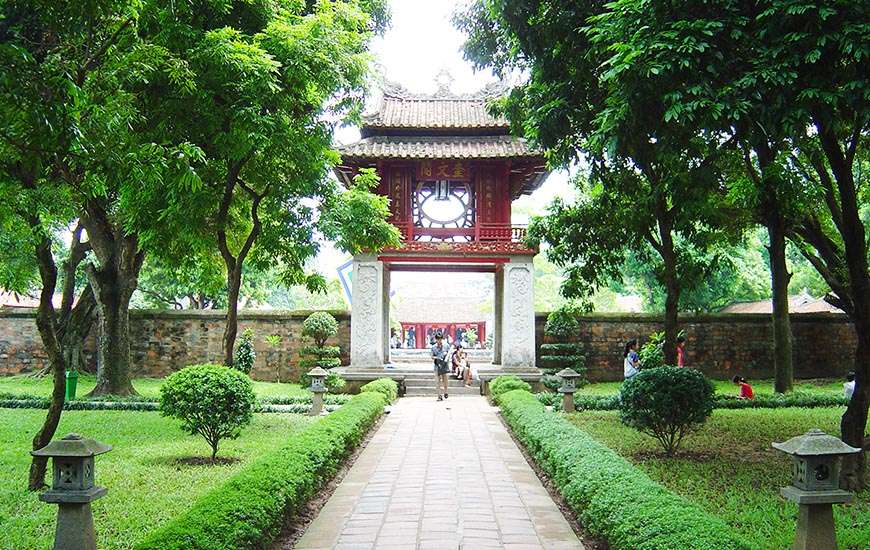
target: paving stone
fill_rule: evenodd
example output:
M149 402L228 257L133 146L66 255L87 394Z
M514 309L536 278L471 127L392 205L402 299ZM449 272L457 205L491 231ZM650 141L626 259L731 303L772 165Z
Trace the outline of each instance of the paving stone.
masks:
M298 542L296 548L310 550L323 548L434 549L538 548L583 550L582 545L527 463L490 406L480 397L467 396L440 403L428 398L402 398L359 457L335 492Z

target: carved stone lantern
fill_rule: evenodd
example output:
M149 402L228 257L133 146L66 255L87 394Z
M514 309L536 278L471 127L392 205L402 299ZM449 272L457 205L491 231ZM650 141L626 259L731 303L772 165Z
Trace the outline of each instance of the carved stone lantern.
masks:
M781 489L780 494L786 499L800 505L795 539L793 547L796 550L836 550L837 546L832 507L833 504L851 502L855 495L839 488L840 460L842 456L860 452L860 449L849 446L836 437L828 435L816 428L801 436L794 437L783 443L772 443L773 447L789 455L792 460L792 485Z
M563 411L569 413L575 411L574 400L573 395L577 388L576 385L576 380L582 376L571 368L565 368L556 374L562 381L562 385L558 391L563 394Z
M309 414L312 416L317 416L321 414L323 407L323 394L327 392L327 389L325 385L325 379L329 372L320 367L316 367L307 373L311 380L310 390L313 394L312 399L312 407Z
M52 488L38 496L44 502L58 504L59 508L55 535L54 550L96 550L96 540L90 503L106 494L108 489L94 485L94 456L110 451L112 446L72 433L59 440L54 440L44 447L30 453L34 456L52 458Z

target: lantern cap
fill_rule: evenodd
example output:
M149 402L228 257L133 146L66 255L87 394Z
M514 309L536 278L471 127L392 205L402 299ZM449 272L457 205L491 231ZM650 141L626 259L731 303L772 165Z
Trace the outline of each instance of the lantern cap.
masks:
M328 375L328 371L324 370L324 369L318 366L313 369L307 373L309 376L316 377L324 377Z
M571 368L564 368L555 375L562 378L576 378L582 376Z
M797 436L781 443L772 443L773 447L788 454L798 456L831 456L851 454L859 452L861 449L853 447L845 443L838 438L827 434L818 429L813 429L803 435Z
M112 450L112 446L89 438L85 438L76 433L71 433L59 440L54 440L41 449L31 452L32 456L57 457L87 457L94 456L105 453Z

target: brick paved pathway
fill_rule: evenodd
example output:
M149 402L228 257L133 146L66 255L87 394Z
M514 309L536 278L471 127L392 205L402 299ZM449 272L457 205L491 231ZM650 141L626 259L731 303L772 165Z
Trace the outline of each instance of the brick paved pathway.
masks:
M333 548L434 549L520 548L583 549L582 545L510 437L491 407L481 396L452 398L440 403L433 398L414 397L400 399L329 500L294 548L307 550Z

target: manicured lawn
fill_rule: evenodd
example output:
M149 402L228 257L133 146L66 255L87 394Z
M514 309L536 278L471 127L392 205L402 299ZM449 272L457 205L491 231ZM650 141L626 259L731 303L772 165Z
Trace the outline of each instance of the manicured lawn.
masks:
M252 461L278 448L287 441L291 433L309 422L308 417L288 414L258 414L237 440L222 442L218 456L239 458L240 462L220 465L188 465L177 462L179 458L209 455L209 447L202 438L183 434L175 420L164 418L155 412L91 411L68 411L63 414L57 437L74 431L113 445L114 450L96 459L97 483L109 489L108 495L93 504L99 549L129 549L144 537L148 531L189 507L200 496ZM26 491L30 441L44 417L44 410L0 410L0 550L46 549L51 547L57 507L38 502L37 495Z
M47 397L51 395L52 380L49 376L35 378L24 375L0 377L0 393L5 393L19 395L30 395L40 397ZM286 396L308 393L297 384L290 384L254 381L254 390L259 398ZM159 378L138 378L133 380L134 387L142 396L151 397L159 397L159 389L164 379ZM77 397L82 398L95 387L95 376L84 374L78 378Z
M586 412L570 415L571 421L636 464L655 480L724 519L749 540L758 542L763 549L777 550L792 547L797 507L779 498L779 488L790 483L790 459L770 447L772 441L782 441L815 427L836 435L842 408L716 410L700 431L686 439L680 455L671 459L662 457L653 439L620 424L617 412ZM834 507L840 548L855 549L870 548L870 491L864 491L854 505Z
M830 379L808 379L804 380L795 380L795 391L833 394L842 395L844 380ZM610 395L618 393L622 382L602 382L584 385L578 393L590 395ZM773 380L748 380L756 394L773 394ZM713 380L718 394L737 395L737 387L729 380Z

